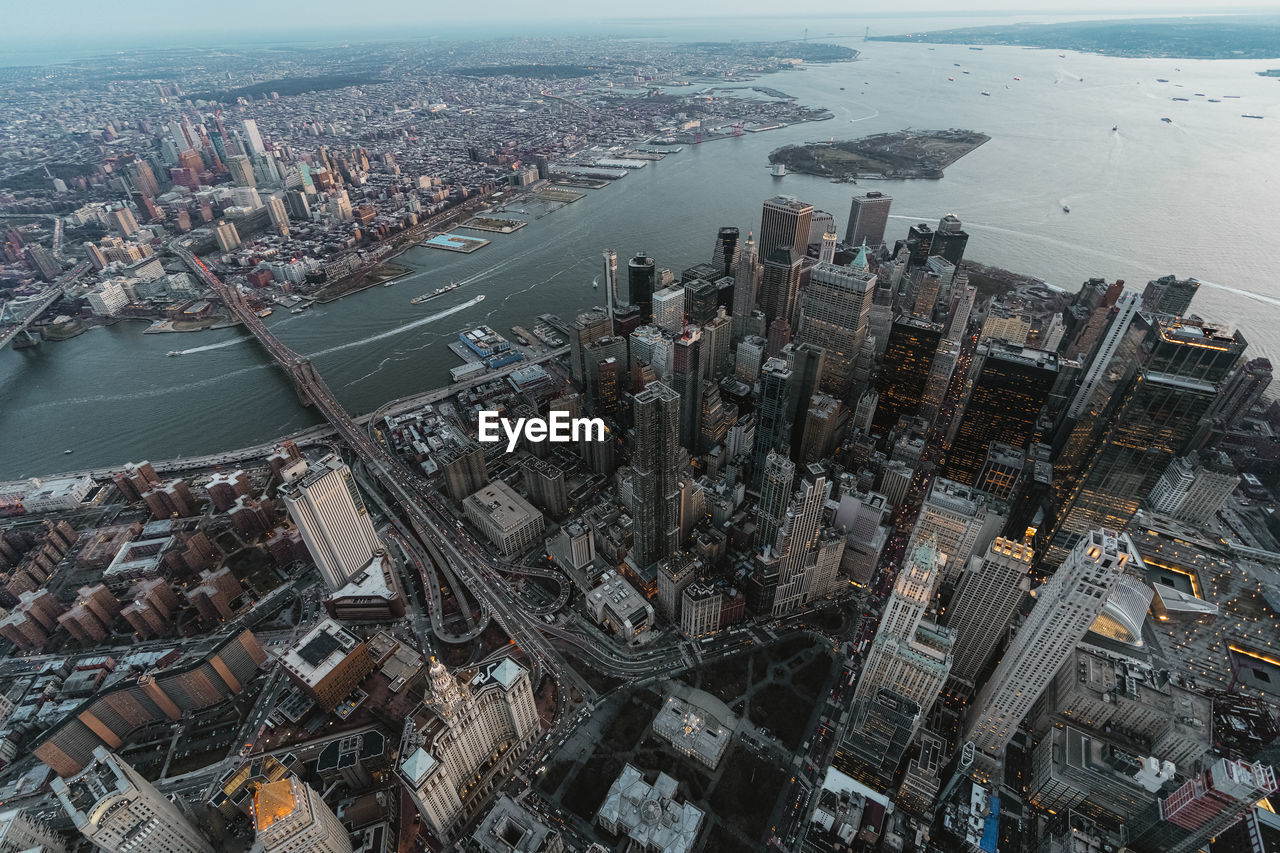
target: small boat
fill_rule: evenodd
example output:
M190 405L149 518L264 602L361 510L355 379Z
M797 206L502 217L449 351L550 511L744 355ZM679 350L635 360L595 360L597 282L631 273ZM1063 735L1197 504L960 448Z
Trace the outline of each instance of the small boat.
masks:
M384 287L389 287L393 285L394 284L394 280L390 281L388 281L383 284Z
M1173 97L1172 100L1175 101L1188 102L1190 98L1180 97Z
M968 70L962 70L962 74L968 75L971 72Z
M982 47L976 47L972 46L968 49L975 51L981 51L985 49Z
M1064 204L1062 207L1063 212L1069 214L1070 210L1069 206Z
M988 96L988 97L992 94L988 91L982 91L980 94L983 96Z
M840 92L845 90L845 87L841 86L843 87L839 87Z
M1157 78L1156 82L1162 83L1166 83L1170 81L1164 78Z
M486 297L484 294L481 294L476 297L475 298L476 303L484 301Z
M1215 99L1212 98L1208 99L1208 102L1213 103L1219 103L1222 101L1219 99Z
M1171 123L1173 122L1172 118L1164 117L1160 120L1163 122L1172 124Z
M1018 81L1022 80L1020 76L1015 76L1014 75L1013 80Z
M953 66L959 68L957 67L961 67L959 63L953 63Z
M71 449L67 449L65 450L64 451L64 455L67 454L72 454L74 451Z
M949 82L954 82L955 80L956 79L952 76L949 76L948 79Z
M1254 114L1242 114L1242 117L1246 118L1255 119L1263 119L1265 116Z
M1112 130L1113 132L1117 132L1118 130L1118 124L1117 126L1113 126Z
M303 313L304 309L300 307L296 307L291 310L291 314L299 314Z
M264 318L271 315L273 313L273 309L269 308L265 308L254 313L260 318Z
M1065 58L1065 54L1060 53L1058 56L1060 58Z
M168 351L167 356L171 357L178 356L182 354L180 351Z

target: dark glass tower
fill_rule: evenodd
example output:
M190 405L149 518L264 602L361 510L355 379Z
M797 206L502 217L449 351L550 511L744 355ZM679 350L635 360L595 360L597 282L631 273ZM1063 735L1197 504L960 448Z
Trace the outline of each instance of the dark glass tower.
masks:
M798 251L787 248L776 248L764 257L760 289L758 301L767 325L780 318L790 322L795 309L799 291L800 272L804 256L803 250Z
M735 276L740 235L740 230L735 227L722 227L718 230L711 264L724 276Z
M796 250L802 257L806 252L813 210L813 206L786 196L778 196L766 201L763 206L761 226L758 243L759 256L766 259L778 248Z
M691 454L697 452L700 433L701 395L702 378L700 361L701 355L701 331L694 329L676 339L674 344L672 385L681 397L680 410L679 441Z
M881 435L887 435L903 415L912 416L918 411L942 333L942 326L902 315L892 325L886 348L881 372L876 387L879 396L871 430Z
M637 507L633 548L629 558L637 568L644 569L674 552L678 546L680 493L678 484L679 434L681 400L679 393L659 382L652 382L634 397L633 410L635 435L633 457L635 499Z
M791 428L790 415L792 400L793 373L785 361L779 358L771 358L762 366L760 378L760 394L756 409L757 422L752 455L752 485L758 489L763 477L767 458L771 451L787 454Z
M652 322L653 316L652 297L655 289L656 267L654 259L638 252L628 263L628 288L629 302L640 309L642 325Z

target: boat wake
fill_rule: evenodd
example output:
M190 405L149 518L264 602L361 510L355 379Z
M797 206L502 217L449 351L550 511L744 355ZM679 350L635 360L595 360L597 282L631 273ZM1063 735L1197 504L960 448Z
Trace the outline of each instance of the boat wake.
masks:
M483 301L484 297L480 295L460 304L439 312L365 338L347 342L312 353L307 357L319 357L380 341L429 324L465 310Z

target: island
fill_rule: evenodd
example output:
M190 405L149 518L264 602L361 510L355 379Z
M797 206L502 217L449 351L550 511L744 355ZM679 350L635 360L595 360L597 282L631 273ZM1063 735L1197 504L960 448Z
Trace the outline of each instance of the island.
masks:
M1226 17L1186 17L1174 19L1153 19L1082 21L1045 24L1020 23L871 37L871 41L913 42L939 44L1000 45L1075 51L1133 58L1227 59L1265 59L1280 56L1280 18L1273 15L1241 15Z
M905 129L897 132L877 134L853 140L816 142L779 148L769 155L770 164L784 164L789 171L825 177L841 182L863 179L941 179L946 168L990 139L986 134L964 129L934 130Z

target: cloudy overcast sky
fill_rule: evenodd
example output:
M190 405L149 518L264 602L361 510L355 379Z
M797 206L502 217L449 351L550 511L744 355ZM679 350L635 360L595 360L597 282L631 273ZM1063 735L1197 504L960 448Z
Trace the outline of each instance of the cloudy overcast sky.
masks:
M441 36L488 26L496 36L522 30L543 34L557 21L570 21L578 30L595 25L606 27L647 19L722 17L726 23L753 17L777 17L781 8L800 26L821 25L823 21L861 22L887 33L894 27L876 28L875 21L902 25L904 18L945 18L948 25L969 14L977 26L994 17L1033 20L1093 17L1280 12L1280 0L1230 0L1226 4L1189 0L1075 0L1070 4L1029 2L1025 0L975 0L966 6L934 0L898 0L891 4L841 0L719 0L645 0L641 3L603 4L596 0L487 0L480 4L440 0L377 0L361 3L339 0L221 0L212 4L191 6L164 0L50 0L44 3L6 1L0 42L12 44L24 41L55 42L61 39L117 41L138 44L163 37L171 46L200 44L221 35L251 34L259 40L287 42L294 36L316 33L366 35L381 30L419 37L440 29ZM677 36L678 22L670 21L664 34Z

